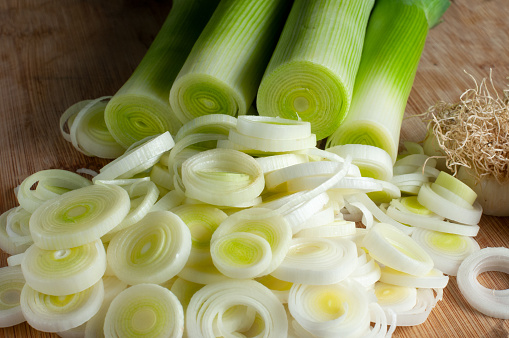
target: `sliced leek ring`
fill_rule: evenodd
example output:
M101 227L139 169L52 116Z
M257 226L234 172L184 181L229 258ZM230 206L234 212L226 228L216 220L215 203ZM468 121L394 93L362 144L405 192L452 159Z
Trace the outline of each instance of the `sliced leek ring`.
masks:
M80 246L98 239L118 225L129 212L130 205L128 193L121 187L114 185L92 185L77 190L73 190L46 202L33 213L30 219L30 230L35 244L44 249L51 250L61 250Z
M219 134L228 135L230 129L235 128L237 124L237 119L231 115L221 114L210 114L201 116L195 118L186 123L180 128L175 137L175 142L182 140L186 136L194 134L202 133Z
M393 269L386 266L381 268L381 272L380 281L383 282L395 285L406 286L418 288L427 288L442 289L446 287L450 278L446 275L444 275L439 269L434 268L427 274L423 276L415 276L404 273Z
M57 296L63 296L80 292L92 286L102 278L106 269L106 253L102 243L99 239L82 246L60 250L45 250L33 245L25 252L21 265L22 270L26 280L32 289L42 293Z
M417 289L414 287L402 286L394 285L382 282L376 282L374 288L378 303L385 309L390 309L396 312L407 311L413 308L417 302Z
M185 265L191 250L191 236L188 226L176 215L169 211L158 211L148 213L143 219L134 225L115 234L109 244L107 251L107 259L110 266L119 279L131 285L145 283L153 283L160 284L174 277Z
M0 328L8 327L16 325L25 321L20 305L20 295L25 284L25 280L22 272L19 266L0 267Z
M7 219L10 214L16 211L17 206L10 209L4 212L0 216L0 249L10 255L15 255L23 253L31 244L30 242L21 243L13 241L13 238L8 235L7 230Z
M248 149L256 150L266 152L288 152L312 148L316 146L317 139L315 134L310 134L309 136L293 139L270 139L242 134L235 129L231 129L229 133L228 140L235 144L245 147Z
M182 337L184 330L184 314L182 306L176 296L169 290L161 286L154 284L138 284L123 291L112 301L106 314L104 326L104 333L105 337L131 337L176 338Z
M276 117L262 116L253 116L248 115L244 116L239 116L236 128L238 132L244 135L265 139L276 140L291 140L309 137L311 134L311 124L306 121L300 121Z
M430 272L434 264L432 259L426 251L417 244L417 242L390 224L382 223L378 223L372 227L364 237L362 241L362 246L366 248L371 256L379 262L396 270L407 273L412 275L421 276L425 275Z
M62 332L80 326L94 316L99 310L104 298L104 289L102 279L90 288L78 293L64 296L54 296L41 293L34 290L26 283L21 293L20 303L22 311L27 321L34 329L45 332Z

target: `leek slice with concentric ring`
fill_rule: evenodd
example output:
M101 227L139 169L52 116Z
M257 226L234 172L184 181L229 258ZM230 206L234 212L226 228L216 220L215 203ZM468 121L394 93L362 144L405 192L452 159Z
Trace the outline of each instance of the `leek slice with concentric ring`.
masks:
M186 312L186 331L189 337L239 336L241 334L252 337L286 337L288 329L288 319L283 305L267 287L253 280L241 280L231 279L223 282L208 284L196 292L191 299ZM241 315L240 320L235 320L228 317Z
M80 246L98 239L116 227L125 217L129 211L130 205L128 193L121 187L114 185L100 185L96 184L68 192L46 202L33 213L30 219L30 231L35 244L44 249L51 250L61 250Z
M10 266L0 268L0 328L13 326L25 321L20 305L20 295L25 284L25 280L21 268L17 266L12 267Z
M23 253L32 243L20 243L16 242L11 238L7 232L7 219L10 214L16 211L17 206L10 209L0 214L0 249L6 253L10 255L15 255Z
M106 269L106 253L102 243L99 239L81 246L68 249L58 250L45 250L33 245L25 252L21 265L22 270L26 280L32 289L42 293L58 296L62 296L80 292L92 286L102 278Z
M91 287L78 293L62 296L56 296L44 294L36 291L27 284L23 287L21 294L20 302L22 311L27 321L34 329L45 332L63 332L79 326L86 322L96 314L100 308L104 297L104 289L102 279Z
M157 211L149 213L140 221L134 225L115 234L108 245L107 254L107 259L110 266L119 279L129 284L154 283L159 284L167 281L179 273L187 262L191 249L191 236L188 226L176 215L169 211Z
M177 338L182 337L184 330L184 314L182 306L177 298L171 291L166 288L156 284L139 284L130 287L119 293L111 303L106 314L104 322L104 333L106 338L121 337L136 337L169 338Z

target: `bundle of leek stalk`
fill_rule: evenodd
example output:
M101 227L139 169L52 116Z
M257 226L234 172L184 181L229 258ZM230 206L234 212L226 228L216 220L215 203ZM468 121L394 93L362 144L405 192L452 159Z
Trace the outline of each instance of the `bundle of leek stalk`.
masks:
M41 171L27 178L15 192L20 205L0 215L0 248L11 255L0 277L0 297L7 305L0 309L0 327L27 321L33 328L62 335L121 337L147 335L154 337L214 337L234 335L269 337L389 337L397 326L422 324L441 297L451 275L457 275L463 289L478 293L471 267L496 266L495 259L507 259L507 251L486 252L474 241L482 211L475 192L450 175L439 171L419 145L407 143L407 151L396 158L401 120L428 30L436 24L450 3L446 0L294 0L174 0L174 7L142 62L116 95L77 103L61 116L61 132L80 152L113 159L89 180L78 174L60 170ZM508 319L507 304L499 305L492 294L487 307L472 301L481 312ZM327 150L317 148L317 141L328 137Z

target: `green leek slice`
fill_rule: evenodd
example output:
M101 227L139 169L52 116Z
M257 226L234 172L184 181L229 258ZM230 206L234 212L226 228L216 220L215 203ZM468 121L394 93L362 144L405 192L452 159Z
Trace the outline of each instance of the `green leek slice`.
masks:
M182 337L184 329L184 315L182 306L176 296L169 290L161 286L154 284L139 284L128 288L120 293L111 303L106 315L104 325L104 333L106 338L121 337L142 337L165 338L177 338Z
M259 89L256 103L260 115L269 116L278 116L290 119L300 119L311 122L312 129L319 140L331 135L344 118L349 108L356 74L360 60L368 18L374 3L374 0L358 0L354 1L342 0L333 1L309 0L297 0L293 5L277 46L266 70Z
M429 29L438 23L442 15L451 3L447 0L378 0L375 4L368 23L361 59L354 86L351 107L345 119L339 127L327 141L327 147L343 144L365 144L379 147L389 152L394 164L397 155L401 125L405 108L411 89Z
M120 144L126 148L135 142L149 136L169 131L172 135L176 134L181 124L172 109L168 101L168 96L171 86L203 28L209 20L219 1L215 0L179 0L173 2L172 8L161 28L141 62L127 81L112 98L106 108L104 115L107 126L113 136Z
M25 284L25 280L22 272L19 266L9 266L0 268L0 328L13 326L25 321L20 305L20 295Z
M106 269L106 253L101 240L97 240L81 246L68 249L58 250L45 250L33 245L25 252L21 265L22 270L26 281L32 289L42 293L57 296L61 296L78 293L92 286L102 278Z
M189 256L191 248L191 236L188 227L177 215L169 211L157 211L149 213L140 221L134 225L118 232L110 241L107 251L107 259L110 266L119 279L131 285L145 283L162 283L174 277L184 266Z
M245 1L225 0L220 3L195 44L170 90L170 105L183 124L196 117L209 114L224 114L232 116L245 115L254 100L264 70L268 62L277 40L288 11L290 2L285 0L249 0Z
M49 250L61 250L80 246L98 239L118 225L129 212L130 205L128 193L121 187L114 185L100 185L96 184L68 192L46 202L33 213L30 219L30 230L35 244L41 248Z

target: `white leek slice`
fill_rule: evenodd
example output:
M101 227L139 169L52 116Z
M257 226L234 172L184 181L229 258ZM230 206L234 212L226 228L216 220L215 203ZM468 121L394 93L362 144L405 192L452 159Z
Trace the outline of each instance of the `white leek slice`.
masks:
M20 295L25 284L25 280L22 272L20 266L10 267L0 267L0 328L8 327L16 325L25 321L20 305Z
M224 114L210 114L197 117L184 124L178 131L175 137L175 141L177 142L181 140L186 136L199 133L203 133L218 134L228 135L230 129L235 128L237 124L237 119L232 116Z
M24 251L23 253L9 256L8 258L7 256L7 262L8 266L16 266L21 265L21 263L24 257Z
M8 235L7 230L7 219L8 215L16 211L17 206L10 209L0 214L0 249L6 253L10 255L16 255L24 252L32 243L20 243L14 242L12 238Z
M234 143L247 148L250 149L266 152L287 152L301 150L315 147L317 141L315 133L308 136L294 139L270 139L247 135L242 134L235 129L231 129L229 133L228 140Z
M427 274L433 267L433 260L426 251L417 244L417 242L390 224L382 223L378 223L372 227L364 237L361 244L368 250L369 254L379 262L394 269L414 275L419 276Z
M450 278L439 270L434 267L428 274L421 276L415 276L398 271L386 266L381 268L381 272L380 281L383 282L395 285L405 286L417 288L427 288L442 289L446 287Z
M396 313L396 326L412 326L419 325L425 322L429 316L432 310L441 296L434 297L433 289L427 288L423 288L421 289L417 289L417 300L416 304L412 309L405 311L401 311ZM389 311L388 315L395 312ZM437 289L439 293L441 293L441 289Z
M491 289L481 285L477 278L479 274L489 271L497 271L509 274L509 249L504 247L487 247L468 256L461 264L458 270L457 280L460 291L470 305L481 313L491 317L503 319L509 319L509 293L508 289L502 290Z
M241 333L251 337L287 337L288 321L284 307L277 298L268 288L253 280L229 280L222 282L208 284L195 293L190 302L186 312L186 333L190 337L237 336ZM238 328L225 325L224 320L232 309L237 309L239 305L248 310L256 312L252 327L245 328L241 320Z
M205 151L191 157L182 164L182 181L186 189L185 193L187 197L194 198L209 204L225 206L234 206L240 203L252 201L260 195L264 188L265 183L263 173L258 163L250 156L238 151L220 148Z
M91 181L78 174L69 171L57 169L49 169L45 170L39 171L26 178L20 185L16 195L19 203L25 210L32 213L46 201L69 191L91 185ZM31 190L32 186L37 183L36 190Z
M355 245L351 240L339 239L334 240L318 238L297 238L293 239L287 254L283 261L271 274L275 277L282 280L294 283L304 284L323 285L338 283L346 278L353 272L357 265L357 250Z
M18 245L27 244L32 244L33 242L30 232L29 227L29 220L32 214L21 207L17 207L17 208L8 214L6 221L7 222L5 230L7 234L14 243Z
M362 249L358 247L358 261L357 266L354 271L350 274L349 279L352 279L366 287L372 287L379 279L381 275L381 269L378 263L371 257Z
M388 152L381 148L369 145L359 144L347 144L343 145L338 145L326 149L326 151L332 152L344 158L349 154L352 158L352 163L359 167L362 176L385 181L391 181L393 174L393 162L391 157Z
M260 116L248 116L239 116L236 129L240 134L264 139L279 140L291 140L304 138L311 136L311 125L309 122L286 119L278 117Z
M363 286L351 280L346 280L342 282L328 285L310 285L294 284L290 291L288 305L290 312L295 319L303 328L317 337L365 337L370 327L370 319L368 307L369 302L368 294Z
M143 336L157 338L177 338L182 337L184 330L184 314L182 306L176 296L169 290L161 286L154 284L139 284L128 288L120 293L111 303L106 315L104 323L104 329L105 337L138 337Z
M480 250L479 244L471 237L416 228L412 234L412 238L431 256L434 262L434 266L438 269L449 275L455 276L462 261L468 256L474 252Z
M301 233L302 230L320 227L330 225L334 222L336 218L335 215L335 211L333 206L324 206L323 209L313 214L310 218L296 226L292 228L294 234Z
M92 286L101 279L106 269L106 253L102 243L99 239L84 245L68 249L58 250L45 250L33 245L25 252L21 265L26 281L32 289L42 293L57 296L61 296L78 293Z
M64 296L54 296L41 293L34 290L27 284L22 289L20 301L22 311L27 321L34 329L45 332L60 332L69 330L83 324L95 315L100 308L104 297L104 289L102 280L100 280L90 288L78 293Z
M474 225L478 224L482 215L482 206L476 201L471 208L467 208L458 205L448 200L435 192L431 187L431 183L425 183L419 191L418 198L419 203L435 213L448 219L454 221L465 224Z
M465 236L476 236L480 229L479 225L474 225L462 224L445 220L444 220L442 216L437 215L418 203L416 198L413 196L402 199L401 201L410 201L403 204L397 200L393 200L386 211L387 215L399 222L416 227L434 231L437 231L454 234ZM416 199L414 200L408 200L413 197Z
M107 261L119 279L129 284L152 283L162 283L174 277L184 266L189 256L191 248L191 236L188 226L176 215L169 211L155 211L147 214L141 221L130 227L117 233L110 242L107 251Z
M356 231L356 226L355 222L341 220L339 221L334 221L330 224L313 227L307 228L300 231L295 234L294 238L303 237L323 237L321 238L331 237L348 236L354 234Z
M30 219L30 230L35 244L44 249L53 250L60 250L79 246L93 241L101 237L120 223L129 212L130 205L128 193L121 187L114 185L93 185L68 192L46 202L33 213Z
M273 171L297 164L305 163L309 161L308 155L303 154L288 153L290 154L285 154L262 157L256 158L256 159L265 175Z
M383 307L381 308L390 309L396 312L407 311L411 309L416 305L417 301L417 289L413 287L394 285L382 282L376 282L374 288L378 303Z
M163 187L168 190L172 190L174 189L173 180L173 176L169 171L169 167L165 166L160 163L157 163L151 168L150 173L150 180L157 185Z
M367 195L375 204L387 203L394 199L401 198L401 190L397 186L390 182L379 180L375 181L382 186L382 190L380 191L368 192Z
M184 268L179 272L177 276L188 281L193 282L199 284L209 284L223 281L229 279L217 269L214 265L211 257L202 257L200 260L192 259L192 261L184 266Z
M83 100L75 103L65 110L63 114L60 116L59 123L60 131L62 135L66 141L71 142L71 137L69 127L72 123L76 116L86 105L93 100Z
M177 190L174 190L170 191L162 197L152 206L151 211L168 210L168 211L182 204L185 198L185 196L181 191Z
M149 168L157 162L163 153L171 149L175 144L172 137L169 132L166 132L149 139L136 145L131 149L126 150L124 154L103 167L98 175L94 177L93 181L100 180L108 180L120 178L128 178Z
M243 278L256 277L271 273L279 266L285 257L289 248L292 236L292 230L289 224L283 216L269 209L261 208L253 208L240 211L231 215L222 222L213 234L211 240L211 252L214 263L221 272L226 273L220 266L222 261L227 257L220 259L224 254L214 250L216 241L223 242L222 238L235 233L249 233L261 238L256 242L263 252L270 248L268 260L264 269L256 273L248 270L249 264L242 267L240 266L242 255L250 253L250 249L248 243L250 238L243 238L239 243L238 252L235 253L237 257L238 269L246 270ZM234 246L229 248L235 250L235 242L228 243Z
M378 191L382 191L382 185L373 179L368 177L344 177L329 189L337 190L344 195L348 195L360 193L368 193ZM315 176L308 176L292 179L286 182L286 189L289 191L294 191L311 190L317 186L325 182L331 176L323 175L319 175Z

